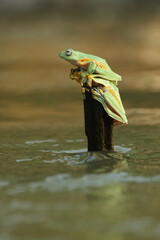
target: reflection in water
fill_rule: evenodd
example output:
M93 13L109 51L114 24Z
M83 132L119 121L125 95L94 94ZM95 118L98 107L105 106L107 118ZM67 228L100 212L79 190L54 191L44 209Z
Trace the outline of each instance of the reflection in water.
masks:
M27 184L22 185L18 185L14 188L9 188L6 192L10 195L16 195L20 193L33 192L35 193L41 190L43 191L52 192L73 191L79 190L82 191L89 191L93 188L95 188L104 187L112 184L127 183L159 183L160 181L160 175L150 176L146 177L138 176L131 176L127 173L122 171L120 172L106 173L98 174L100 173L88 174L84 175L86 176L76 177L72 177L71 174L58 174L54 176L50 176L46 177L43 181L38 182L34 182ZM7 185L3 185L1 186L5 186Z

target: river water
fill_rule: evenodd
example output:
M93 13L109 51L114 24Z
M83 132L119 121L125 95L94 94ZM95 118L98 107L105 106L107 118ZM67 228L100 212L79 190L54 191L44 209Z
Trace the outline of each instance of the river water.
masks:
M159 213L160 191L160 164L159 139L159 113L156 107L157 93L151 93L149 104L145 100L141 102L141 94L134 97L137 108L134 107L133 93L122 93L127 110L127 115L129 119L129 126L114 128L115 153L99 152L87 152L87 146L83 123L83 103L77 86L77 91L59 91L59 94L53 92L47 94L43 92L28 94L7 94L1 93L1 121L0 130L1 134L0 145L0 213L0 239L5 240L38 240L42 239L49 240L53 239L58 240L100 239L125 240L133 240L146 239L155 240L160 238L160 222ZM143 93L143 99L147 99L148 94Z

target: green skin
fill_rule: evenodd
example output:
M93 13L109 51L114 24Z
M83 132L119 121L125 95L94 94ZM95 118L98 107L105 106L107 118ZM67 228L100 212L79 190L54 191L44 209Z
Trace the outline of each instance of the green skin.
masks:
M68 49L68 50L60 52L59 56L70 63L75 66L80 67L86 70L85 73L86 74L82 77L86 77L86 75L96 74L96 77L100 77L104 79L117 82L122 80L120 75L119 75L111 70L105 59L89 54L86 54L81 52L75 51L71 49ZM83 63L80 61L87 59L89 60L83 62ZM105 69L105 67L107 68L109 69Z
M91 88L92 96L95 99L101 103L108 114L110 116L115 120L115 125L119 124L120 123L126 124L127 123L127 119L125 113L121 100L119 93L118 88L115 86L117 81L121 81L121 77L117 74L113 72L105 60L99 57L92 55L83 53L76 51L71 50L73 49L69 49L65 51L63 51L58 55L63 59L64 59L79 68L73 69L71 71L72 79L80 80L78 82L82 83L82 87L84 83ZM110 87L111 91L100 91L98 86L104 86ZM92 83L93 79L97 86L93 87ZM77 79L77 75L73 74L78 72L80 71L80 76L79 74ZM106 67L110 70L106 70L106 69L102 67ZM82 63L81 60L85 60ZM88 79L88 76L92 77Z

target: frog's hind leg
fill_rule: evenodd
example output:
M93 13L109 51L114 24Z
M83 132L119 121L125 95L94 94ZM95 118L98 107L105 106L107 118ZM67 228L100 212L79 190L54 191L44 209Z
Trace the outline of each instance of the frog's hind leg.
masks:
M104 68L97 67L96 72L100 75L101 75L102 78L112 81L121 81L121 79L122 81L121 76L114 72L110 70L102 69Z

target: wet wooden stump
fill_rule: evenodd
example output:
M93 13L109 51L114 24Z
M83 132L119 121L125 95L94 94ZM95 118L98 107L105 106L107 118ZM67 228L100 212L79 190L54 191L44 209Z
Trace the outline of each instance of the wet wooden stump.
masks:
M106 150L111 151L113 150L112 136L113 130L113 120L105 111L101 103L96 100L92 98L92 96L91 92L86 90L85 92L84 107L85 130L85 133L87 137L88 143L88 151L102 151Z

